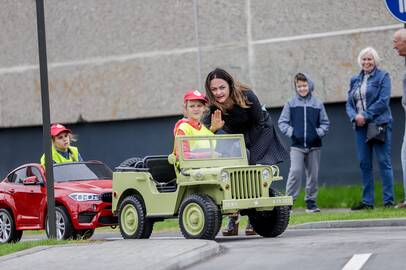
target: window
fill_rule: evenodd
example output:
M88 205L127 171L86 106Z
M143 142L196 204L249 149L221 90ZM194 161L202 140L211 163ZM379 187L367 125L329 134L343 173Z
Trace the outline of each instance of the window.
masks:
M28 176L36 176L38 180L40 183L44 183L43 178L40 171L37 167L31 167L31 174L33 174Z
M22 184L23 180L27 177L27 168L22 168L18 170L11 174L7 177L9 182L11 183Z

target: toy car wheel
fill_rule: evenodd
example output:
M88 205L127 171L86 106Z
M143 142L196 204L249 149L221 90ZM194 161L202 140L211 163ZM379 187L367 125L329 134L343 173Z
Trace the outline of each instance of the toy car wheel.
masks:
M221 223L219 219L219 209L212 199L206 195L198 194L192 194L184 199L180 206L179 215L179 223L181 231L184 237L188 239L214 239L217 234L220 227Z
M212 232L214 233L213 238L214 239L217 235L220 230L222 225L222 221L223 217L221 211L217 205L216 206L218 209L218 213L217 217L215 230ZM215 201L210 197L209 197L213 202L215 205Z
M150 220L146 219L145 215L145 211L142 200L136 196L132 195L125 198L120 205L119 212L119 220L120 232L123 238L128 239L134 239L149 238L152 231L152 225Z
M13 217L9 211L5 209L0 209L0 243L8 243L17 242L21 239L23 231L21 230L16 230L14 221Z
M277 206L271 211L257 211L256 213L249 216L250 221L256 233L264 237L274 237L278 236L283 233L286 229L288 225L290 216L290 210L288 206ZM270 197L281 196L279 192L273 189L269 189Z
M62 206L59 206L55 208L56 216L56 239L60 240L64 240L68 239L72 237L74 231L68 214L66 209ZM47 216L46 223L46 234L49 239L50 237L48 219L48 217Z
M151 235L153 230L154 222L151 220L147 218L146 218L145 222L144 231L141 237L142 239L146 239L150 238Z

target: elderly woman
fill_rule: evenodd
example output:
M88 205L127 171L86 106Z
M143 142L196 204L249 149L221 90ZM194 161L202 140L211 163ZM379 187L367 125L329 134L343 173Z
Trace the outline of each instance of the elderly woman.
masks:
M361 169L363 188L362 202L358 205L351 208L352 210L373 209L374 205L374 197L373 160L373 151L376 154L378 161L383 184L383 198L385 207L392 207L394 202L393 173L391 161L392 119L389 103L391 94L391 80L388 72L378 68L380 58L375 49L371 47L367 47L361 51L358 57L358 62L361 69L360 73L351 78L350 86L346 106L346 111L351 121L354 125L357 149L357 153Z

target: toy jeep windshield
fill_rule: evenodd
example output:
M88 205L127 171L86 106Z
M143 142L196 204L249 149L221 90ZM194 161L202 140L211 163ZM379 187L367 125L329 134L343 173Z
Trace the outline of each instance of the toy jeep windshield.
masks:
M166 156L148 156L142 159L133 159L131 164L127 163L117 168L113 175L113 194L112 209L114 214L118 216L121 235L125 238L150 238L154 223L169 218L178 217L181 231L185 238L200 239L214 239L221 227L222 215L239 213L243 215L248 215L255 231L263 237L275 237L283 233L288 225L290 212L289 207L292 203L292 196L283 196L270 187L273 181L281 180L277 166L249 165L243 135L212 135L214 136L194 137L182 136L176 138L177 153Z

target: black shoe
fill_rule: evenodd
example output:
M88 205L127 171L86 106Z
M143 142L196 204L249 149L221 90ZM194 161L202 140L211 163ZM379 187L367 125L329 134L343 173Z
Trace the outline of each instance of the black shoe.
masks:
M369 205L362 203L360 203L360 204L351 208L351 210L356 211L356 210L360 210L373 209L374 207L373 205Z
M394 208L394 204L390 202L388 203L386 203L384 204L384 208Z

